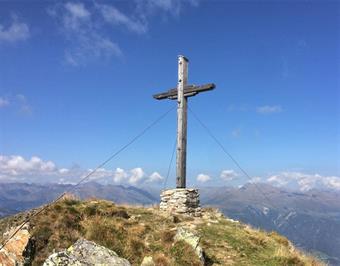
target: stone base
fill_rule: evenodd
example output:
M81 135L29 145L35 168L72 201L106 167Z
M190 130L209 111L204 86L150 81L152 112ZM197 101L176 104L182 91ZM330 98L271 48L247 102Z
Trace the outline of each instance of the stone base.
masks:
M160 210L168 213L175 214L188 215L196 217L201 217L201 212L199 196L198 189L177 188L175 189L165 190L161 192Z

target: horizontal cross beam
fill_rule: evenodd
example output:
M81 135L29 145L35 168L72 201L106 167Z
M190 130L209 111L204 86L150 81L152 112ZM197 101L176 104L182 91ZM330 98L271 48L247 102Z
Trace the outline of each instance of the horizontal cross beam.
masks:
M215 84L211 83L208 84L198 86L192 85L189 85L185 86L184 91L184 97L189 97L194 96L199 93L202 92L212 90L215 88ZM153 99L154 98L158 100L167 99L177 99L177 95L178 91L177 88L172 88L174 89L171 89L166 92L161 93L153 95Z

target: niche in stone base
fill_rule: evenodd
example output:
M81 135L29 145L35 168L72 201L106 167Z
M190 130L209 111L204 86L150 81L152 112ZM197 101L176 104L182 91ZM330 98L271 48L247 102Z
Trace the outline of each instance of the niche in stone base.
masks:
M176 214L187 215L197 217L201 217L201 210L200 205L199 194L198 189L178 188L175 189L165 190L161 192L160 210L166 212L170 214Z

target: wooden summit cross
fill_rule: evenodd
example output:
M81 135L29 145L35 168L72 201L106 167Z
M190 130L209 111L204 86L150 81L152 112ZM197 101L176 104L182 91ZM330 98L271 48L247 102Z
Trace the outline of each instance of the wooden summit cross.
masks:
M178 81L177 88L170 89L166 92L161 93L153 95L154 98L158 100L169 99L173 100L177 99L177 141L176 164L176 188L186 188L186 159L187 137L187 98L195 95L202 92L214 89L215 85L212 83L198 86L192 85L187 85L188 77L188 59L184 56L180 55L178 58Z

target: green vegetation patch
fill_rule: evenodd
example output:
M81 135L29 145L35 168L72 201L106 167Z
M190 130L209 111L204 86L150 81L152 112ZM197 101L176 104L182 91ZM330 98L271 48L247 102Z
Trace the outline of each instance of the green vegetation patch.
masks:
M287 265L322 265L314 259L304 255L298 251L293 249L288 240L274 232L268 233L263 231L255 230L242 224L223 219L216 223L207 225L207 224L200 226L200 231L202 235L202 246L211 262L211 264L218 264L227 265L231 264L240 265L264 265L268 266Z

